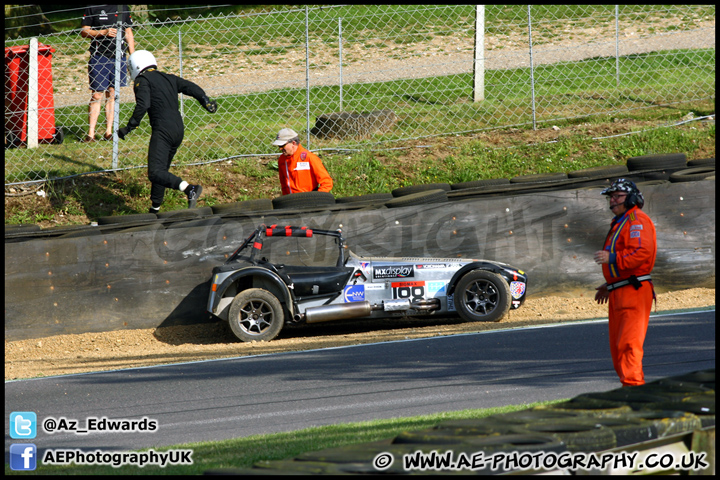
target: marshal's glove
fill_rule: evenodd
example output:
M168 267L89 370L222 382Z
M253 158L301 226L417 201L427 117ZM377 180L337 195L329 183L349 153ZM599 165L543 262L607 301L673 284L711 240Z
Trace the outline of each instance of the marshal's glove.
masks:
M129 132L129 131L128 127L121 127L117 132L119 138L123 140L125 139L125 137Z
M206 96L205 96L201 99L200 103L207 111L211 113L215 113L217 110L217 102L213 100L211 100Z

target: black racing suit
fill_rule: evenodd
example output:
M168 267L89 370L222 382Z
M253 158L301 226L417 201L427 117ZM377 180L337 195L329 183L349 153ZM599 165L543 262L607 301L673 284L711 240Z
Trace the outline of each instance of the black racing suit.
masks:
M184 125L179 111L178 92L194 97L203 105L202 98L207 98L203 89L196 84L172 74L160 72L152 67L140 73L134 81L134 91L136 99L136 106L127 126L128 132L138 127L146 112L149 116L152 132L148 152L148 177L151 183L151 200L154 208L162 204L166 188L179 189L182 179L168 172L172 161L184 137Z

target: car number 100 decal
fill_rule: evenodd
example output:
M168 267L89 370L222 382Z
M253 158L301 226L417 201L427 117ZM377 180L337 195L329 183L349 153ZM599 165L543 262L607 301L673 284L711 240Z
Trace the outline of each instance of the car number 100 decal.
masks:
M419 300L425 298L425 282L395 282L391 284L392 290L392 295L393 299L409 299L413 301Z
M393 299L410 299L411 301L442 296L446 296L447 282L443 281L434 281L430 282L418 281L408 281L406 282L395 282L391 283Z

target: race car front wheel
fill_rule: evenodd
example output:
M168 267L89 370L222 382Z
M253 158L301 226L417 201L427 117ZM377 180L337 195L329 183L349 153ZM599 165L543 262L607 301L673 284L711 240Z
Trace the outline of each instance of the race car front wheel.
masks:
M454 296L455 307L461 318L467 321L480 321L497 322L501 320L509 310L511 299L508 284L501 276L491 272L482 270L474 270L463 276L456 285Z
M230 307L228 320L231 329L238 339L244 342L259 341L270 341L278 335L284 325L284 315L282 306L278 299L269 291L258 288L252 288L241 292L236 295Z

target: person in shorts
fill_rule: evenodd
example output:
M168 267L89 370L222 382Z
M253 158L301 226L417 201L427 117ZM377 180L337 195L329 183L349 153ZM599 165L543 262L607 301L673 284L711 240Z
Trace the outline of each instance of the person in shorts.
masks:
M92 94L89 106L89 130L82 142L89 143L95 141L95 131L101 109L101 100L105 95L106 130L102 138L104 140L112 140L115 100L115 73L116 39L118 32L118 24L122 25L121 32L123 36L120 72L120 86L127 86L127 67L125 56L128 52L132 54L135 50L135 44L132 29L132 21L128 5L100 5L86 7L82 21L81 36L91 39L89 65L88 63L89 86Z

